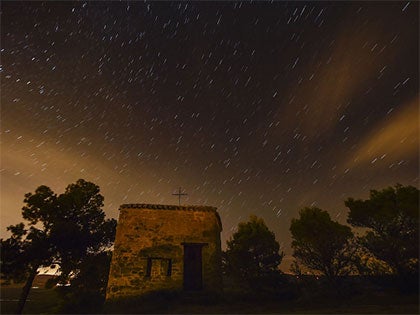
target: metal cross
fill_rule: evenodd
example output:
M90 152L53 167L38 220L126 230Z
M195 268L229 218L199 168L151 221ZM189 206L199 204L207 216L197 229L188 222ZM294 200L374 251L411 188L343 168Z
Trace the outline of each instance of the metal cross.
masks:
M189 194L184 193L183 194L180 186L178 192L179 193L174 193L171 195L177 195L179 199L179 205L181 205L181 196L185 196Z

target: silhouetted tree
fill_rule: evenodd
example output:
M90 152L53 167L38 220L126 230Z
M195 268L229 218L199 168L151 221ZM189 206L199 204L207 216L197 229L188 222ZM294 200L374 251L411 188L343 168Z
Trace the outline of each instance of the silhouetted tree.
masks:
M47 233L34 227L25 230L25 224L21 223L7 228L13 235L6 240L0 239L1 249L1 271L3 276L8 279L12 279L18 281L26 281L21 293L16 313L21 314L34 279L38 272L39 266L46 266L51 264L53 260L53 248L48 239Z
M244 280L251 284L255 281L273 273L278 271L278 266L281 262L284 255L283 253L279 254L279 244L275 238L275 234L269 230L265 223L262 219L252 215L249 221L239 223L237 232L235 232L227 243L227 249L224 256L226 265L226 271L237 279Z
M76 273L83 264L88 255L94 255L107 250L112 245L115 235L116 221L112 219L105 219L105 214L101 208L103 204L103 197L99 192L99 186L81 179L74 184L69 184L64 193L57 196L48 186L39 186L35 192L26 194L24 200L26 204L22 209L22 216L27 221L26 225L23 223L7 228L12 234L10 238L1 241L1 261L2 273L9 277L18 278L27 277L18 306L17 313L22 313L30 288L40 266L48 266L52 264L59 264L61 273L61 279L68 279L70 273Z
M81 262L71 278L69 287L60 287L60 293L62 294L64 302L59 311L68 314L81 313L96 313L100 311L104 301L108 278L111 259L111 251L104 251L93 254L88 254Z
M348 221L352 226L369 228L365 235L360 238L360 242L377 258L387 263L396 275L414 274L418 274L419 250L419 190L412 186L407 186L397 185L394 187L389 187L380 191L375 190L371 190L369 199L365 200L354 200L352 197L345 201L345 205L350 209Z
M293 255L297 262L305 266L313 271L317 271L324 275L330 280L334 282L337 276L346 275L353 269L353 256L354 248L352 245L353 234L350 227L343 225L331 220L330 216L327 212L315 207L305 208L301 210L299 219L292 219L290 230L292 234L292 241Z
M362 245L361 239L357 237L355 246L357 247L356 254L354 260L355 266L359 275L376 276L385 275L385 274L389 275L393 273L389 265L385 262L381 260L376 258L367 248Z

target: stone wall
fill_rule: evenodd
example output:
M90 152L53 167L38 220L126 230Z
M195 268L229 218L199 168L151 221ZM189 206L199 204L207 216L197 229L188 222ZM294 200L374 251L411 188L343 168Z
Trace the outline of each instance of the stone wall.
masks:
M221 291L221 249L220 238L221 224L219 216L214 207L172 206L135 204L121 206L107 289L107 299L140 295L151 291L170 290L183 290L183 278L184 250L183 243L206 243L202 248L202 265L203 291Z

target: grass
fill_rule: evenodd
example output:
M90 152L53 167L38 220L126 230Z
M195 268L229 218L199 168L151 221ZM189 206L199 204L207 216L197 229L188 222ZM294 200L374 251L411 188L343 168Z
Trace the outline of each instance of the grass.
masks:
M143 300L133 298L120 300L113 303L109 303L102 309L102 313L113 314L117 313L132 314L148 314L152 313L157 314L263 314L339 314L343 313L352 314L419 314L419 299L417 294L404 295L392 290L380 293L367 291L349 296L350 295L339 296L334 292L323 290L315 290L311 289L311 294L301 294L293 297L284 293L280 296L265 294L259 295L235 291L225 291L224 295L218 298L212 298L204 295L190 296L181 296L166 294L160 296L156 295L151 298Z
M51 314L57 312L58 303L60 299L56 291L57 290L40 288L38 289L31 289L27 300L25 306L23 314ZM11 314L15 313L17 307L18 301L22 288L19 286L13 285L15 286L1 286L1 303L0 314Z
M349 297L331 297L331 293L319 292L311 294L302 294L294 298L283 299L261 295L245 294L226 291L222 297L214 298L203 295L192 296L172 295L158 295L148 300L129 299L107 304L104 308L98 307L98 313L117 314L138 314L142 313L169 314L226 314L230 313L239 314L267 314L271 313L284 314L339 314L343 313L352 314L419 314L419 299L417 294L403 295L391 290L379 293L371 292L353 295ZM60 298L55 289L32 289L24 310L24 314L48 314L57 313L61 302ZM14 312L20 292L20 288L2 286L1 291L1 314L10 314Z

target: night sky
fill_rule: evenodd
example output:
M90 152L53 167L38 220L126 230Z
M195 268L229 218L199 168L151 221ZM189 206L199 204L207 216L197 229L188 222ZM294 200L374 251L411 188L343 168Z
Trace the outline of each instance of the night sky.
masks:
M44 183L60 194L67 185L81 178L98 184L105 199L105 210L108 216L118 218L118 206L124 203L149 203L178 204L177 197L171 195L181 186L188 195L183 204L217 206L223 222L223 246L240 221L247 220L252 213L262 217L274 232L284 251L290 256L290 221L303 206L317 206L329 211L333 219L345 222L347 214L343 201L348 197L367 198L370 189L380 189L399 183L419 187L419 120L418 115L419 93L419 4L415 2L274 2L236 3L234 2L78 2L2 2L1 26L1 236L7 235L6 226L20 222L24 195Z

